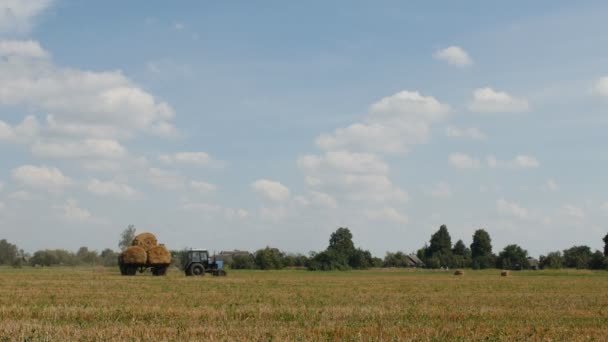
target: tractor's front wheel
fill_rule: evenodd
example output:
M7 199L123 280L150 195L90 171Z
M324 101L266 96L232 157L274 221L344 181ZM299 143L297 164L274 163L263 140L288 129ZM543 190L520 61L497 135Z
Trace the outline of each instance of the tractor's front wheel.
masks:
M156 266L152 268L152 274L155 276L162 276L166 275L167 267L168 266Z
M194 276L204 276L205 274L205 270L203 265L199 264L195 264L190 267L190 274Z

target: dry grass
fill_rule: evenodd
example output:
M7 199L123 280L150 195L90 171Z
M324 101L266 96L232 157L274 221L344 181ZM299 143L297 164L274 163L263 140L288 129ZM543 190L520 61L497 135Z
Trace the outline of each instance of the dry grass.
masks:
M155 340L219 340L224 341L259 340L291 341L296 340L367 341L422 340L604 340L608 333L608 272L574 271L548 272L516 272L506 281L497 275L497 270L483 271L467 271L467 277L454 277L451 272L371 271L335 273L316 273L304 271L231 271L227 277L188 278L173 269L166 277L141 276L123 278L114 268L102 273L92 268L28 268L23 270L0 269L0 340Z

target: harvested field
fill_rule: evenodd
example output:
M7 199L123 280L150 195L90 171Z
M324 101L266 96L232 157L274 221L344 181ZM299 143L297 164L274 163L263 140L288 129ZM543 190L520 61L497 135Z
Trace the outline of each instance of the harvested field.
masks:
M467 270L466 277L454 277L452 272L431 271L379 270L325 273L302 271L230 271L228 277L186 277L175 269L170 270L167 277L140 276L123 278L114 268L57 268L0 269L0 340L229 340L277 340L383 341L404 340L604 340L608 333L608 271L533 271L513 272L507 281L498 276L500 270L475 271Z

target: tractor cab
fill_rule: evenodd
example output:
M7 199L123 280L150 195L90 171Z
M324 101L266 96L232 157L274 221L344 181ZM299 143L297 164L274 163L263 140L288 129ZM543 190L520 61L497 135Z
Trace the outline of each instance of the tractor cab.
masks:
M210 257L208 251L204 249L192 249L186 252L186 256L184 262L184 268L186 276L203 276L207 273L210 273L215 276L225 276L226 273L223 268L223 261L217 261L214 257L212 261Z

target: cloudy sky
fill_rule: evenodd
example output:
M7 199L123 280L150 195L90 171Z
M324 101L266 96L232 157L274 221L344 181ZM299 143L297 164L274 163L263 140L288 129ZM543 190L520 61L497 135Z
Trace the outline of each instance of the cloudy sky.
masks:
M582 243L598 249L608 229L608 137L608 6L607 2L530 1L495 3L472 1L463 3L383 1L253 2L149 1L0 0L0 236L29 251L41 248L116 247L120 232L129 224L154 233L171 248L256 249L268 245L301 253L325 248L330 233L342 225L351 228L356 244L382 257L387 250L416 251L441 224L447 224L453 240L463 239L468 245L476 228L488 229L497 251L509 243L517 243L536 255Z

